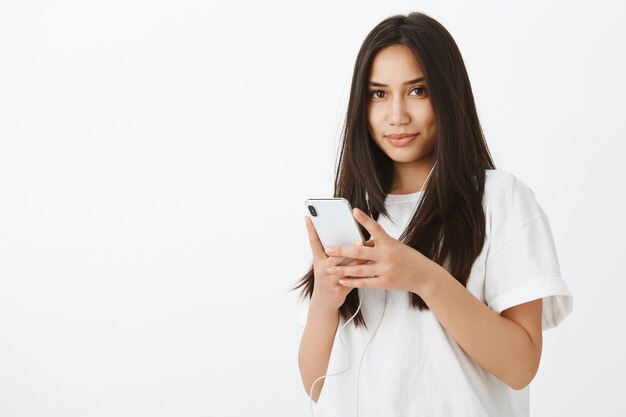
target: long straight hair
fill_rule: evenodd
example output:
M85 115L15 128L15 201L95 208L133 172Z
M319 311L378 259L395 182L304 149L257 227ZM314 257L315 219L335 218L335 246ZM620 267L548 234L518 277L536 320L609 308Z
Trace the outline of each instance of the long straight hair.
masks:
M358 53L354 68L347 112L334 185L334 197L342 197L377 220L380 214L389 217L384 202L392 186L393 174L393 162L376 144L369 131L367 115L367 85L372 63L377 53L383 48L394 45L404 45L410 49L423 71L431 105L436 118L437 134L434 156L436 164L413 217L398 240L415 249L444 268L465 287L473 264L482 249L485 237L485 216L482 205L486 169L495 169L478 117L468 75L459 49L449 32L437 21L426 14L415 12L407 15L394 15L380 22L366 37ZM313 264L310 269L291 290L302 288L300 298L311 298L315 282ZM339 310L341 316L347 321L357 310L359 303L358 291L354 287ZM411 306L421 311L430 309L419 295L408 291ZM360 310L353 320L355 326L367 326ZM367 240L371 237L365 228L359 225Z

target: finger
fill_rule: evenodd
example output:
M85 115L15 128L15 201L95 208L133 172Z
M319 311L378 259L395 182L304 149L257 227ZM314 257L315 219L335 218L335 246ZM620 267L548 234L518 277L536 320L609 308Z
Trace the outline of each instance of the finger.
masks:
M375 238L374 240L373 238L369 240L364 243L364 245L370 247L374 247L375 245Z
M384 284L383 279L379 277L361 278L344 277L337 281L339 284L346 287L357 288L385 288Z
M361 210L355 207L353 210L353 215L358 222L365 227L372 237L379 240L379 241L388 237L389 237L380 224L370 217L365 213Z
M338 277L374 277L380 275L379 267L378 264L364 264L351 266L347 265L343 266L338 265L327 268L327 274ZM328 269L332 267L332 270Z
M328 255L361 259L364 260L369 260L373 261L378 260L378 253L380 249L377 249L368 245L355 245L351 246L343 246L327 247L325 253Z
M305 216L305 221L308 233L309 241L310 245L313 255L314 260L322 259L326 258L323 246L316 231L312 221L309 216Z
M329 266L339 265L345 261L349 257L343 256L329 256ZM343 266L348 266L354 264L358 264L367 263L368 260L361 259L353 257L351 261ZM362 245L370 246L373 244L368 241L364 243L360 242L356 242L349 246L364 246Z
M346 259L348 259L346 257L338 256L331 256L329 257L328 258L328 266L335 266L341 264ZM349 263L343 266L346 266L357 265L366 263L369 261L360 259L356 258L358 259L354 259Z

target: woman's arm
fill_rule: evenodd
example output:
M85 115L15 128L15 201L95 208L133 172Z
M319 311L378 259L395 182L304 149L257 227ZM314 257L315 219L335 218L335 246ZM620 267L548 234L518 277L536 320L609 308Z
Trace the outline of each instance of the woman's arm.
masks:
M301 377L308 396L315 380L326 374L333 345L335 336L339 323L339 310L329 310L319 306L314 300L311 300L309 307L306 323L300 345L298 359ZM322 379L316 383L311 398L316 403L323 387L325 379Z
M507 309L500 315L485 305L443 268L439 266L434 274L415 292L424 300L443 327L450 332L462 349L485 370L498 378L514 389L518 390L528 386L538 371L542 348L542 300L539 299Z
M326 271L344 277L337 282L348 287L365 288L372 287L414 292L422 298L445 329L450 332L464 351L484 369L514 389L521 389L528 385L537 372L541 354L542 320L542 299L511 308L500 315L479 300L442 267L411 247L388 235L381 225L357 208L353 208L355 219L364 226L375 240L375 247L353 246L326 247L327 255L341 256L370 261L366 264L350 266L335 266Z

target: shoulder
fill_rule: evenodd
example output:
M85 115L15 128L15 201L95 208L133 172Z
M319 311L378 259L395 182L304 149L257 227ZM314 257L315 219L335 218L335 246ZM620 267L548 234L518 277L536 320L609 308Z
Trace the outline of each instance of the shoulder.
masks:
M485 172L485 195L493 196L495 194L506 192L510 192L516 189L521 188L527 189L530 191L529 187L513 174L507 171L500 169L487 169Z
M541 207L540 207L532 190L528 185L516 176L509 172L499 169L486 170L484 200L485 211L488 216L496 216L513 217L508 220L518 219L516 220L524 222L547 216Z
M489 169L485 171L485 192L484 190L485 201L496 199L509 198L534 198L534 193L529 186L520 179L511 173L500 169Z

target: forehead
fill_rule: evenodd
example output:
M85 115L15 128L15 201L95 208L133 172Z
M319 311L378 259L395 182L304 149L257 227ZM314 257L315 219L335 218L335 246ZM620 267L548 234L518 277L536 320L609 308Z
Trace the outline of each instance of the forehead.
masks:
M416 78L423 75L421 67L419 63L409 48L404 45L393 45L384 48L377 53L371 65L369 81L373 81L390 85L395 84L399 85L406 81Z

